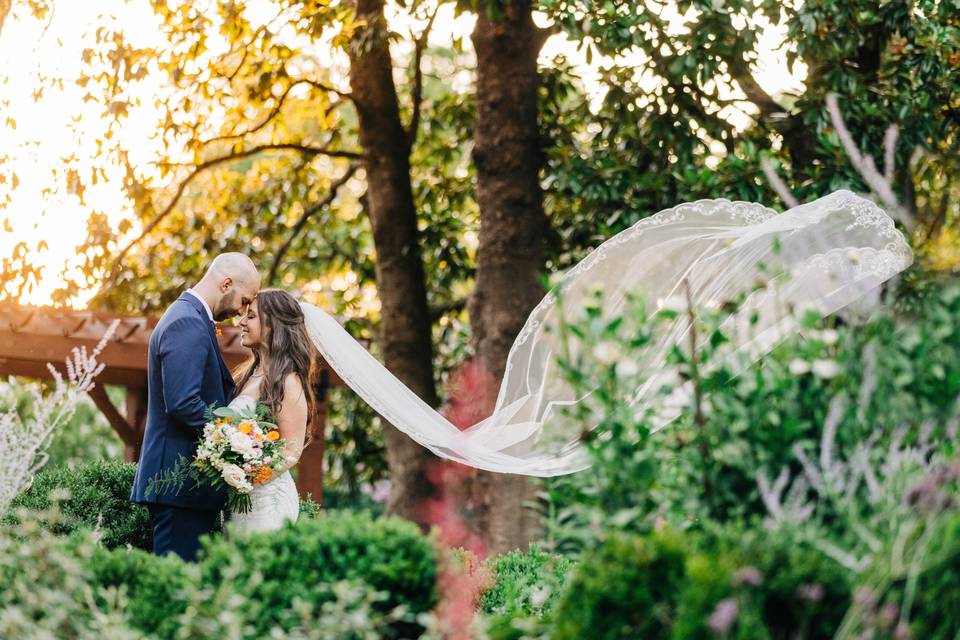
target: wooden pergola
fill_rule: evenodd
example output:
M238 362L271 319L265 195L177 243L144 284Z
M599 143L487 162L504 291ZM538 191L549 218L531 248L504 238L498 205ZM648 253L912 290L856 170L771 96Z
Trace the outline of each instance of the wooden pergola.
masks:
M65 360L74 348L86 347L89 352L98 344L112 322L119 321L119 327L97 360L105 365L89 395L125 445L125 460L134 462L139 458L146 418L147 396L147 354L149 338L159 318L136 316L126 316L109 313L6 304L0 306L0 376L21 376L45 380L53 378L46 364L51 364L63 373ZM313 443L303 452L297 471L297 484L301 496L311 495L314 501L322 502L323 474L324 429L327 412L327 394L323 395L319 409L320 419L314 431ZM222 324L219 338L220 348L227 364L231 369L246 359L250 352L240 345L240 329L230 324ZM122 409L114 405L106 393L104 385L116 385L126 388L126 402ZM324 372L329 386L342 383L336 374L324 362Z

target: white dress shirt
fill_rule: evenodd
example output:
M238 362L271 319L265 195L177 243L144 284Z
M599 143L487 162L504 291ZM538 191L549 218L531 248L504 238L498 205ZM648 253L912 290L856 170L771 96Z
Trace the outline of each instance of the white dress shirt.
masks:
M190 294L199 300L203 306L211 322L215 322L211 309L205 300L191 288L186 290L186 293Z

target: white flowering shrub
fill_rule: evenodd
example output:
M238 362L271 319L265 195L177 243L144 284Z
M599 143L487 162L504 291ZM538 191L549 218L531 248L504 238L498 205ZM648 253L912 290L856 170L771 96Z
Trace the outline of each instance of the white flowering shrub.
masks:
M49 393L43 393L38 385L31 387L30 391L33 396L33 414L27 419L22 419L16 408L9 408L0 414L0 454L4 457L0 467L0 513L6 510L13 498L28 486L33 476L47 461L46 451L56 430L70 419L83 395L94 386L94 379L104 366L97 362L97 357L105 347L115 331L118 322L113 322L93 352L88 353L86 348L76 349L66 361L66 378L51 365L47 365L55 381L53 388Z

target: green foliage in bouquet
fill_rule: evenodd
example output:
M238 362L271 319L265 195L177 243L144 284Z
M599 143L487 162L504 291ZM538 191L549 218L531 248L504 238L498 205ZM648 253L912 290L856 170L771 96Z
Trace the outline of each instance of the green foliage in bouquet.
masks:
M128 500L136 468L134 464L103 460L94 460L81 465L74 469L66 467L46 467L35 478L31 486L13 500L11 512L19 507L42 512L50 507L50 493L56 490L65 491L67 497L60 500L61 517L56 522L55 534L68 534L81 528L98 529L102 545L110 548L130 546L147 550L152 548L152 532L147 509L141 505L131 504Z

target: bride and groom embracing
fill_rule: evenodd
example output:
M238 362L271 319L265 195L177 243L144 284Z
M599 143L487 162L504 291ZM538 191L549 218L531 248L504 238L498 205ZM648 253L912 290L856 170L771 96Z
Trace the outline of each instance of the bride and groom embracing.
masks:
M250 512L230 514L230 528L235 531L263 531L279 528L287 521L297 520L300 499L289 471L302 452L317 407L312 381L318 365L318 353L307 332L302 305L292 296L283 290L260 290L260 276L253 262L243 254L227 253L217 256L202 279L169 307L153 330L148 350L148 412L143 444L130 498L131 502L147 505L152 523L154 554L174 553L186 560L196 560L201 535L215 532L227 500L226 490L208 485L187 486L181 491L152 488L149 481L174 468L180 458L193 458L211 405L242 410L260 402L270 410L287 449L282 453L287 462L273 480L252 489ZM252 357L231 374L221 355L214 323L239 316L242 345L251 350Z

